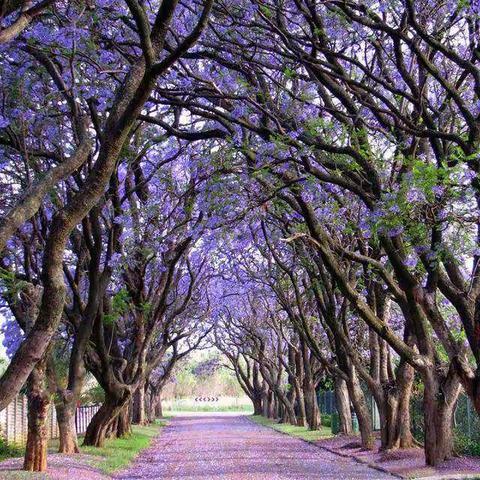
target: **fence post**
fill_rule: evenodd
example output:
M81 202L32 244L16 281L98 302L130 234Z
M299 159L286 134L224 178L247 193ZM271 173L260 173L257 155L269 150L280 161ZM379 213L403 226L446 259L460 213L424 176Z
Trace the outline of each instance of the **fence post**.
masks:
M28 419L27 414L27 398L26 396L22 396L22 440L25 444L27 440Z
M471 410L471 402L469 397L467 397L467 423L468 435L470 439L472 437L472 433Z
M13 438L14 443L18 443L17 440L17 397L14 398L13 407L13 433L14 437Z
M7 443L9 440L10 431L9 426L9 409L10 405L7 405L6 409L5 410L5 436Z

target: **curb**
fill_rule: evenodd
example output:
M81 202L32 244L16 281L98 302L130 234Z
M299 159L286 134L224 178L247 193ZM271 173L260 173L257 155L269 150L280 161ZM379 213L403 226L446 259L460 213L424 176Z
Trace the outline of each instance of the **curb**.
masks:
M480 475L476 474L450 474L448 475L437 475L425 477L419 477L418 480L476 480L480 479Z
M272 426L268 425L264 425L256 422L248 416L244 417L248 419L248 421L257 426L268 428L276 432L289 437L297 439L303 442L313 446L319 449L324 450L341 457L350 459L355 461L358 463L366 466L382 473L384 473L396 478L404 479L408 478L395 473L393 473L384 468L377 465L363 460L357 457L346 454L341 453L327 447L318 444L313 441L306 440L300 437L297 437L281 431L277 430ZM430 478L429 480L439 480L441 479ZM420 479L422 480L426 480L428 479Z

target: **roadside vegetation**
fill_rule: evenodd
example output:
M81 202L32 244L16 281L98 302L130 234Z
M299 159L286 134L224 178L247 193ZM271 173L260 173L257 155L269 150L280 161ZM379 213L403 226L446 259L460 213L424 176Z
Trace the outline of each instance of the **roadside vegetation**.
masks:
M107 440L104 447L99 448L90 446L80 447L82 453L88 454L99 458L92 464L103 472L109 474L122 469L129 465L141 451L149 447L153 439L158 435L160 430L166 425L167 420L162 420L150 425L143 426L136 425L132 426L132 433L122 438L115 438Z
M2 461L8 458L17 457L23 455L24 450L25 449L20 446L13 444L8 444L5 440L0 437L0 461Z
M89 455L93 457L91 466L97 468L106 474L111 474L128 466L142 450L149 447L153 439L158 435L161 430L168 422L168 417L145 426L133 425L131 433L121 438L117 438L107 439L103 447L82 446L83 437L79 437L80 443L80 453ZM0 461L10 458L19 457L24 455L25 447L18 445L7 445L4 441L0 439ZM58 450L59 441L57 439L49 441L49 452L55 454Z
M275 430L301 439L310 442L314 442L332 436L331 428L329 426L323 425L316 430L310 430L306 427L298 426L287 423L279 423L275 420L270 419L259 415L254 415L249 417L252 421L260 425L269 427Z
M194 399L186 399L182 401L170 404L168 408L165 408L165 412L171 415L175 415L175 413L197 412L199 413L206 412L220 412L218 413L226 412L249 413L253 413L253 409L251 405L240 403L236 404L234 403L226 405L212 404L200 404L194 401Z
M177 412L232 412L253 413L253 406L251 401L243 391L232 369L227 364L229 359L215 351L208 350L194 353L177 364L171 376L170 380L163 389L163 410L172 416Z

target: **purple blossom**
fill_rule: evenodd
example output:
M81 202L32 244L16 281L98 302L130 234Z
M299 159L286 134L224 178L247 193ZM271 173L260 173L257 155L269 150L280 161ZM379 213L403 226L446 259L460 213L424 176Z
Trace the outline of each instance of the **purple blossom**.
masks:
M400 225L398 226L396 226L388 230L388 234L390 237L394 237L401 234L404 230L404 227Z
M5 117L2 115L0 115L0 128L5 128L9 126L10 125L10 121Z
M443 195L445 191L445 187L443 186L439 186L437 185L432 187L432 191L436 197L439 197Z
M417 264L418 263L418 259L416 256L410 255L403 261L404 265L410 268L414 268Z
M421 202L425 200L425 196L423 192L419 189L414 187L408 190L406 197L407 201L411 203L416 202Z

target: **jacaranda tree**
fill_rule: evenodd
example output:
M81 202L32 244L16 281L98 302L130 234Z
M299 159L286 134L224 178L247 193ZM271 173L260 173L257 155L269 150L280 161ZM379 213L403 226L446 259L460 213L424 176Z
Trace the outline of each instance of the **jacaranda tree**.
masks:
M45 470L45 413L54 394L62 430L61 452L78 451L72 418L88 370L105 391L105 401L86 432L85 444L101 446L107 436L127 433L132 416L139 424L151 419L163 387L177 360L209 341L222 351L257 412L316 430L322 423L315 394L321 384L335 391L341 432L351 434L351 405L359 423L362 445L372 449L374 438L367 396L373 397L381 420L381 449L410 448L415 444L411 431L410 404L414 385L422 385L426 464L436 465L453 455L452 421L458 397L464 391L480 415L480 203L479 158L480 127L479 2L299 0L168 0L149 2L106 0L95 2L5 2L0 11L1 87L0 118L1 189L0 256L5 341L11 362L0 380L0 408L5 408L26 382L30 407L26 470ZM53 361L60 345L67 346L68 381L56 380Z

